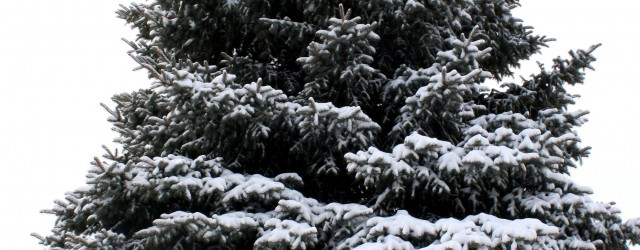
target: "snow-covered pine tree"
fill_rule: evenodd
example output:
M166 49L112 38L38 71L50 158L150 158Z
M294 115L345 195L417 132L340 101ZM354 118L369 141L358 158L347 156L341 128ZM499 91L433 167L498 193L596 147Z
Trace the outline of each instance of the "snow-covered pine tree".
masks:
M113 96L116 107L104 105L123 151L105 149L105 155L94 158L87 175L87 185L66 194L52 209L43 211L58 217L50 236L34 235L52 249L531 249L627 249L629 243L640 244L640 218L623 222L614 204L593 202L590 189L571 181L568 171L589 154L574 130L585 122L586 111L569 110L575 99L564 86L582 83L585 69L591 69L594 47L571 52L568 59L559 58L523 83L504 83L502 90L489 89L485 81L512 75L511 70L552 40L535 34L510 12L519 5L518 0L379 0L357 1L312 0L274 0L181 1L157 0L123 6L116 13L139 32L129 54L154 81L149 88Z

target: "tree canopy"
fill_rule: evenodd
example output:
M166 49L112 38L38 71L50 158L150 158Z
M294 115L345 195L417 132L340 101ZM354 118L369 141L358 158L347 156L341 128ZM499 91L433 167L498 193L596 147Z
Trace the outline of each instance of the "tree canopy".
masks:
M595 202L590 197L592 190L573 181L568 174L589 152L575 130L586 122L587 111L569 109L576 99L565 86L582 84L599 45L570 52L567 58L558 57L549 68L540 63L540 71L519 83L503 82L521 63L553 40L536 34L510 11L520 6L518 0L306 0L269 0L183 1L157 0L123 6L115 13L139 32L128 53L152 81L150 88L114 95L115 108L104 105L123 152L106 148L104 156L95 158L87 175L87 185L70 192L46 212L58 217L50 236L36 235L43 245L56 249L496 249L628 249L627 243L640 244L640 218L623 222L614 204ZM500 89L490 89L489 81L501 82Z

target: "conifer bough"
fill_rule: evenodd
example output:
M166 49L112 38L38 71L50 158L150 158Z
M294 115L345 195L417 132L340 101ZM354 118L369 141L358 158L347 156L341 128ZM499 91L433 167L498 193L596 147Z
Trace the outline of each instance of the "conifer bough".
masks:
M106 149L104 156L95 158L87 175L87 185L66 194L52 209L43 211L58 217L50 236L35 235L44 246L57 249L628 249L628 244L640 244L640 218L622 222L619 210L610 203L597 203L590 198L592 190L573 181L568 174L589 152L574 130L586 121L587 110L568 111L575 98L564 86L584 83L584 69L591 69L595 47L570 52L568 59L556 58L551 66L518 83L503 83L500 90L487 88L488 80L500 80L552 39L537 35L510 11L519 6L518 0L379 0L357 1L309 0L272 0L182 1L156 0L122 6L116 14L139 32L128 53L153 80L149 88L113 96L116 107L105 106L123 152Z

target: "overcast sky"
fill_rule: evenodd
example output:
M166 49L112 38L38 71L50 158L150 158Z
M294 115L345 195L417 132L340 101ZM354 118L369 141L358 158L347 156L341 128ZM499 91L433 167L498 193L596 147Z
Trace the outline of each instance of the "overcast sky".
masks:
M115 135L106 121L107 114L99 105L100 101L112 105L110 98L113 94L132 91L148 86L149 81L144 72L131 72L135 65L126 53L128 47L119 39L123 37L134 39L133 33L113 14L118 4L130 1L69 0L41 1L7 1L3 3L3 13L0 17L0 106L3 111L0 120L0 158L2 166L0 189L2 223L0 225L0 241L5 249L40 249L37 240L28 235L33 231L45 235L53 226L54 216L38 214L41 209L51 208L53 199L62 199L64 193L83 185L86 171L93 156L102 155L101 144L110 144ZM522 7L514 11L516 15L535 28L535 33L557 38L543 54L532 58L550 65L551 59L572 49L587 48L592 44L604 43L595 53L599 60L594 65L597 71L588 73L586 84L574 90L583 96L578 101L578 108L591 110L589 123L578 130L584 144L593 147L592 154L573 175L578 182L595 190L594 199L600 201L616 201L625 218L640 216L640 203L638 199L640 167L640 116L638 101L640 89L636 75L640 69L639 1L625 0L600 1L590 0L522 0ZM527 63L519 74L528 75L533 72L535 63Z

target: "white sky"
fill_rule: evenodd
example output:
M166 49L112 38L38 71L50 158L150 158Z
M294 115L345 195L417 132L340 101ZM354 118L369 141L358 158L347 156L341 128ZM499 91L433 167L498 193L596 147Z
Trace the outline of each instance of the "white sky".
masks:
M38 1L5 1L0 19L0 106L3 110L0 122L0 158L2 165L0 188L2 222L0 226L0 240L6 249L42 249L30 235L33 231L45 235L53 227L53 216L39 214L40 209L51 208L53 199L62 199L64 193L83 185L86 171L93 156L102 155L101 144L109 144L115 135L106 121L107 114L99 105L100 101L111 105L110 98L113 94L132 91L149 85L145 73L130 71L136 64L125 54L129 47L120 40L121 36L133 39L133 33L113 14L119 4L130 1L42 0ZM636 75L640 67L639 32L640 16L637 12L640 6L640 1L622 0L603 1L589 0L522 0L522 6L514 13L528 24L535 27L535 32L559 39L533 59L550 65L553 57L566 54L569 49L586 48L592 44L604 43L595 53L599 60L594 65L597 71L588 73L586 84L575 91L584 96L578 100L578 108L591 110L590 123L578 130L585 144L593 147L592 154L573 175L580 184L591 186L595 191L594 199L600 201L616 201L625 218L640 216L640 201L636 199L639 188L640 163L636 158L640 151L640 113L637 108L640 89ZM535 64L529 62L521 74L529 76Z

